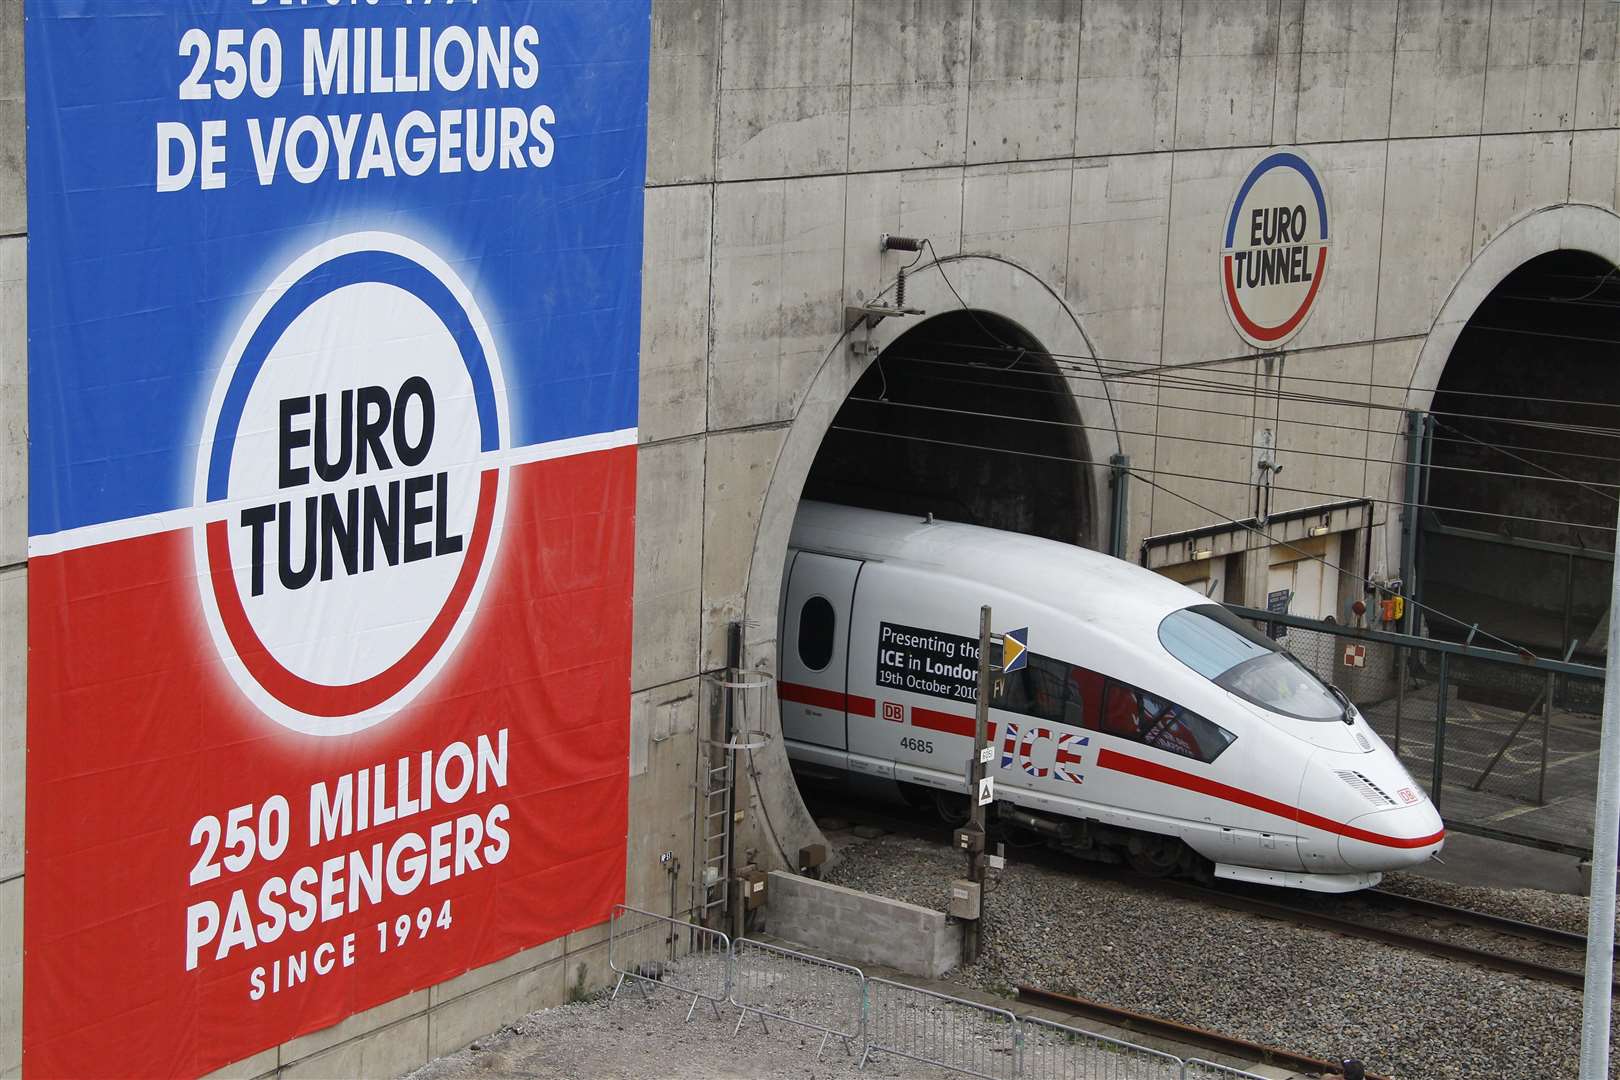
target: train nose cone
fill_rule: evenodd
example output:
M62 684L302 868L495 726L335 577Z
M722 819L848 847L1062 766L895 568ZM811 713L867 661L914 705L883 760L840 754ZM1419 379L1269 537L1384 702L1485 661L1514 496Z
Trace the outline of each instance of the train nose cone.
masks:
M1443 846L1444 826L1432 803L1426 800L1418 804L1364 814L1349 821L1341 832L1338 845L1341 858L1352 867L1365 871L1397 869L1422 863Z

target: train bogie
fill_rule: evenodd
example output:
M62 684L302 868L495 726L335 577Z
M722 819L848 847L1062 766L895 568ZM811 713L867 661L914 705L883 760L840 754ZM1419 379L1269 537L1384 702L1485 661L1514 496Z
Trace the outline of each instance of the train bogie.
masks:
M1443 833L1433 806L1355 709L1301 665L1201 595L1137 567L1065 544L976 527L806 502L795 525L782 604L780 694L784 737L793 760L941 794L947 806L966 792L977 689L979 608L989 603L1000 627L1029 626L1029 657L1024 670L994 676L987 768L1009 819L1045 832L1059 847L1127 860L1147 870L1172 870L1190 850L1222 876L1324 891L1345 891L1375 884L1384 870L1420 861L1439 849Z

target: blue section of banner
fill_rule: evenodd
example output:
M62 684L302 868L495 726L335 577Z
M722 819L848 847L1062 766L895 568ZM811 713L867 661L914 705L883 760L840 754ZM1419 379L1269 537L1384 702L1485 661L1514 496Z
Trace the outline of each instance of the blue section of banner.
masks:
M266 286L302 253L331 238L361 231L402 233L438 253L467 285L490 325L505 380L514 446L635 426L650 0L489 0L476 4L280 5L279 0L29 0L26 11L29 190L30 535L38 535L190 505L208 399L231 341ZM194 144L190 181L159 192L160 125L183 124ZM326 61L338 31L346 42L348 93L304 83L323 74L305 53L309 33ZM465 87L399 88L422 70L425 41L428 67L457 80L463 54L472 64ZM262 183L254 148L267 141L282 119L282 148L269 184ZM474 128L497 136L489 165L476 169L467 135ZM204 181L210 123L225 156ZM314 174L294 175L287 161L286 133L295 131L298 160ZM165 159L178 169L186 157L173 141ZM536 31L525 51L516 44L522 26ZM531 56L539 77L521 87Z

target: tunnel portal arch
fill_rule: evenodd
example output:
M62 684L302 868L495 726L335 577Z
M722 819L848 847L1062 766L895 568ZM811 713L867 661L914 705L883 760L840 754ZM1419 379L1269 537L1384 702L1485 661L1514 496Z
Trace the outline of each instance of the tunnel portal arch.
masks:
M1020 326L993 312L958 309L926 317L894 340L861 375L830 425L806 478L803 498L967 522L1095 547L1096 535L1088 469L1076 463L1090 460L1085 429L1065 375L1068 369Z
M853 491L846 466L856 451L836 437L818 473L817 462L838 419L853 393L868 398L867 387L879 386L909 359L944 368L949 376L971 385L1023 385L1024 391L1005 391L1006 399L1045 392L1042 434L1021 433L1017 438L1047 447L1031 452L1048 456L1041 475L1071 467L1074 474L1058 504L1063 510L1039 510L1018 497L967 502L966 513L927 506L943 518L974 516L987 525L1016 528L1089 544L1107 534L1108 457L1121 451L1115 404L1094 363L1095 353L1080 321L1057 290L1018 263L995 255L963 254L928 263L908 275L906 303L933 316L892 316L871 325L860 323L832 343L794 416L768 484L751 558L743 614L746 662L755 669L777 671L777 614L789 533L800 502L809 491L896 510L916 510L896 492ZM799 848L823 839L793 780L778 728L750 766L769 832L763 856L790 864ZM1005 370L1005 383L988 382L997 359ZM991 419L992 433L1006 437L1013 425ZM1063 536L1062 513L1073 514L1074 522ZM969 355L983 355L977 370L969 372ZM985 412L982 399L963 411ZM1044 459L1006 455L1021 463ZM886 409L892 407L857 403L857 408ZM874 304L893 300L885 293Z

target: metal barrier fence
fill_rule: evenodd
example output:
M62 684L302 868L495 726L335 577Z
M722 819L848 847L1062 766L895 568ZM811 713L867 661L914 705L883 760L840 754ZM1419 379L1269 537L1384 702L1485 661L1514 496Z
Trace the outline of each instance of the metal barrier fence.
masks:
M749 1012L755 1014L766 1031L765 1016L824 1033L816 1057L820 1058L830 1037L841 1039L847 1052L853 1055L852 1040L866 1041L864 1023L867 978L860 969L776 945L743 938L732 943L733 968L730 1002L741 1010L733 1035L739 1032Z
M858 968L774 944L746 938L735 939L688 921L618 904L609 925L609 962L619 977L609 998L610 1007L627 981L646 994L646 986L666 986L693 998L686 1017L689 1022L699 1001L708 1001L719 1019L718 1004L727 1000L740 1010L733 1038L752 1012L766 1031L765 1017L824 1033L816 1055L819 1060L829 1039L839 1038L852 1057L856 1039L863 1048L858 1067L864 1069L873 1052L888 1053L989 1080L1265 1080L1258 1075L1198 1059L1189 1059L1032 1016L877 977L868 977Z
M1368 631L1248 609L1233 609L1272 634L1301 662L1345 693L1433 800L1450 827L1562 850L1590 850L1603 681L1601 668L1431 639ZM1368 793L1369 800L1406 798L1398 791Z
M718 1020L720 1004L728 1001L732 964L731 942L727 934L686 921L622 905L615 905L609 923L609 967L618 974L610 1000L616 999L627 979L646 997L646 985L668 987L693 997L686 1016L689 1022L699 1001L708 1001Z
M1019 1020L1022 1039L1019 1076L1039 1080L1179 1080L1186 1075L1183 1061L1173 1055L1035 1017L1024 1017Z
M872 1051L890 1053L988 1080L1010 1080L1019 1075L1020 1021L1011 1011L880 978L866 979L866 1046L860 1062L863 1069Z

